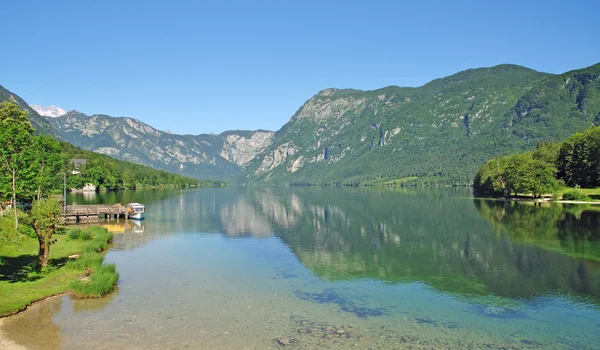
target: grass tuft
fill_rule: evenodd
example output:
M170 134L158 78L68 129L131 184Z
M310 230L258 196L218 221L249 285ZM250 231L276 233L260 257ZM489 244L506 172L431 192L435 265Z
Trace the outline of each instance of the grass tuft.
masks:
M70 286L77 296L84 297L101 297L111 292L117 283L119 277L118 273L116 273L114 264L108 264L96 267L90 275L88 280L81 280L73 281Z

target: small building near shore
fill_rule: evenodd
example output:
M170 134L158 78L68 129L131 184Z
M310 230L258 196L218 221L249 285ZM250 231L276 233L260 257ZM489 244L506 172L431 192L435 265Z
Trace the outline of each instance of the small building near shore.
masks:
M71 159L71 163L73 164L73 169L71 172L71 174L75 175L80 173L83 167L84 168L87 164L87 159Z

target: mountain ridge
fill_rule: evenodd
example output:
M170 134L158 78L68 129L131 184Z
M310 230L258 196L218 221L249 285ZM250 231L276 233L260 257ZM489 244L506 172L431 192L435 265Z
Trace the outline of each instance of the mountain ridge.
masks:
M69 111L65 115L55 118L47 118L51 125L58 131L62 138L82 148L111 156L116 158L150 166L167 171L179 173L198 178L219 179L232 177L239 173L242 166L268 143L272 132L268 131L231 131L220 134L180 135L159 130L135 118L129 117L114 117L102 114L87 115L76 111Z
M600 121L600 64L559 74L542 73L519 65L504 64L491 67L473 68L431 81L418 87L388 86L372 90L361 90L345 88L326 88L309 98L277 132L262 130L230 130L217 134L181 135L161 131L132 117L113 117L100 114L88 115L75 111L46 120L63 139L80 147L127 160L194 177L236 179L242 183L258 182L292 184L368 184L376 183L468 185L482 162L497 156L532 149L539 142L551 140L559 141Z
M551 75L515 65L500 65L494 67L473 69L435 80L416 88L391 86L369 91L325 89L310 98L274 136L271 145L246 168L244 182L265 181L271 182L348 184L369 181L378 178L441 177L449 183L468 183L476 170L473 164L483 162L489 154L479 154L478 145L472 145L466 157L438 156L450 150L458 154L468 146L467 139L485 131L485 124L497 124L506 110L502 105L514 103L529 88ZM433 132L423 133L418 129L433 128ZM460 174L435 174L449 170ZM409 155L405 157L398 157L401 152ZM457 164L469 168L463 171ZM441 164L437 169L431 164ZM455 143L465 144L456 148ZM413 157L418 153L423 157Z

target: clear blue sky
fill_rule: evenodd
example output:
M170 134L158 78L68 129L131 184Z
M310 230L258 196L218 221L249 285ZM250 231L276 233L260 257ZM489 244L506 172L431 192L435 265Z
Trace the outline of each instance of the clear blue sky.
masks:
M558 73L600 63L600 1L339 1L160 1L65 1L31 0L2 3L0 22L4 33L0 61L0 84L32 103L52 104L90 114L101 113L117 116L132 116L163 130L195 134L236 129L279 129L304 102L319 90L330 87L373 89L389 85L414 86L469 68L514 63L542 71Z

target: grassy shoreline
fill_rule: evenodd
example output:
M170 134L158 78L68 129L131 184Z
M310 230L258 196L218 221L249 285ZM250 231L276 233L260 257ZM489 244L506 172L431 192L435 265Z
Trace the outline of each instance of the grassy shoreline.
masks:
M30 305L37 301L61 294L71 293L78 297L86 298L93 297L101 297L111 292L114 288L118 279L118 275L115 270L115 266L111 264L103 264L104 254L113 237L107 230L98 226L82 229L71 229L65 234L55 234L55 242L51 247L49 267L43 271L38 271L35 267L38 245L37 239L21 235L10 240L4 240L0 246L0 317L12 315L26 309Z
M600 205L600 188L578 188L562 187L551 193L549 193L537 198L531 194L521 194L517 196L513 196L508 198L500 196L475 196L476 198L489 199L504 201L540 202L570 204L585 204Z

